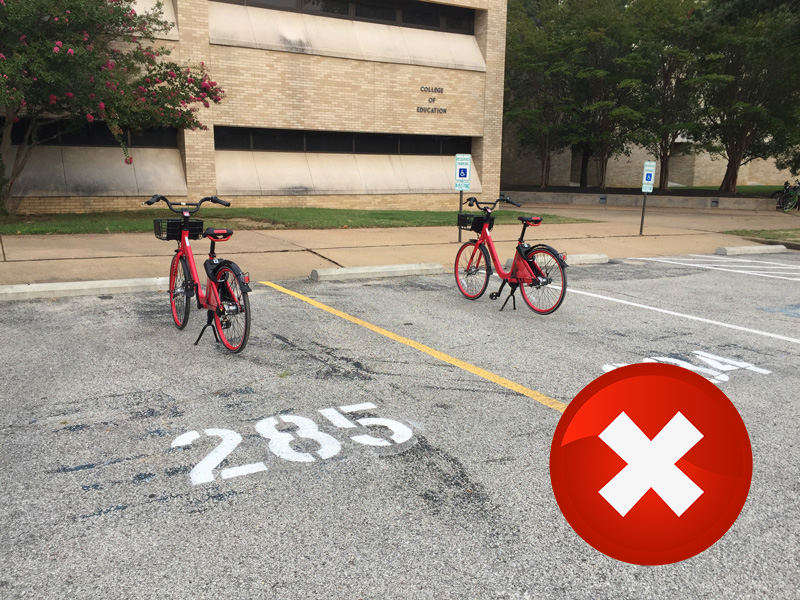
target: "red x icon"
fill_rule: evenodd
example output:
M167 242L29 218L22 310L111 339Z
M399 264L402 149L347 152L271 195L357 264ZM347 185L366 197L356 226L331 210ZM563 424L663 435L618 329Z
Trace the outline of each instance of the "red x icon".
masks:
M748 495L752 476L752 453L747 430L736 408L714 384L687 369L665 364L641 364L620 368L601 376L583 389L568 407L557 426L551 447L550 470L552 487L560 509L577 534L596 549L616 559L634 564L651 565L679 562L704 551L724 535L738 517Z

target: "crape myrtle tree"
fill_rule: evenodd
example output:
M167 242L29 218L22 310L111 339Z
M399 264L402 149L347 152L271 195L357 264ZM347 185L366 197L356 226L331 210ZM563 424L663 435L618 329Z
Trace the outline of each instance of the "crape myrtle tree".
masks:
M133 0L0 0L0 140L1 176L0 209L8 210L13 189L37 145L53 137L53 125L59 123L65 131L77 131L92 124L104 123L121 145L120 159L131 165L132 160L123 138L126 130L164 128L196 129L204 127L198 119L199 107L222 101L224 93L211 78L203 65L178 64L168 60L169 50L152 45L156 34L170 30L172 25L164 20L160 2L152 11L137 15ZM12 146L12 127L19 138Z
M736 192L740 166L756 159L776 158L779 167L795 170L800 166L800 106L793 86L800 78L800 45L793 42L800 27L800 19L795 2L743 2L728 0L711 1L704 12L702 69L704 73L700 127L694 136L703 149L728 161L720 191Z
M544 189L548 184L552 156L570 145L567 136L570 118L574 110L571 95L571 65L564 58L560 42L559 5L558 0L510 0L508 9L505 111L506 121L515 127L519 137L521 154L531 154L539 158L541 173L540 184Z
M631 92L630 103L641 116L632 132L632 140L655 156L659 162L659 190L669 189L669 163L679 140L688 140L697 129L700 102L699 87L703 75L699 72L698 49L696 45L700 19L697 12L698 0L637 0L630 5L629 16L636 33L636 41L630 54L621 60L627 78L619 85Z

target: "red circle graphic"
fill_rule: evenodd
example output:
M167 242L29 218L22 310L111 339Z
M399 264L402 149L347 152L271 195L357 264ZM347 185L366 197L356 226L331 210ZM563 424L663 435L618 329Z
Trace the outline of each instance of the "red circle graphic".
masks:
M555 498L564 516L578 535L599 551L618 560L641 565L667 564L682 561L707 549L725 534L742 511L752 480L752 453L748 433L739 413L723 392L700 375L673 365L649 363L623 367L603 375L584 388L569 405L558 423L551 446L550 473Z

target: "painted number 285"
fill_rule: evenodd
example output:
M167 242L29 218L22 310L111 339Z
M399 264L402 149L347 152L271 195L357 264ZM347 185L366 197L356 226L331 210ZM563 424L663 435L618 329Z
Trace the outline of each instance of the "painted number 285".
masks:
M320 430L314 421L305 417L292 415L280 415L261 419L255 426L257 433L268 440L268 448L276 457L293 462L315 462L315 455L324 460L337 455L341 450L341 443L334 437ZM359 444L370 446L389 446L406 442L414 435L408 426L391 419L368 417L355 419L355 423L343 415L377 408L372 402L321 409L320 414L337 427L343 429L355 428L359 425L366 427L383 427L390 431L390 440L366 434L354 435L350 439ZM198 463L194 467L190 473L191 482L195 485L215 481L214 471L236 448L242 441L241 435L229 429L205 429L204 434L211 437L219 437L222 441ZM268 468L262 461L245 465L221 469L220 476L224 479L264 471ZM171 448L189 446L202 435L196 431L190 431L179 436L172 441ZM296 438L310 439L320 446L313 453L298 451L290 445ZM288 431L277 429L281 423L294 425L295 429Z

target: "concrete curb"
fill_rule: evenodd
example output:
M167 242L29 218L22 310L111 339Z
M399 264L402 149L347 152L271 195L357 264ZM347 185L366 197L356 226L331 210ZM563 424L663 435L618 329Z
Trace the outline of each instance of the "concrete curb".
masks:
M759 246L722 247L717 248L714 253L717 255L737 255L760 254L765 254L786 252L787 248L782 245L761 245Z
M598 264L607 264L609 261L609 257L604 254L567 254L567 266L576 266ZM509 258L504 265L504 269L509 270L512 265L513 259Z
M96 281L24 284L0 286L0 301L24 300L73 296L101 295L106 294L159 291L168 289L168 278L164 277L150 278Z
M445 268L439 263L419 263L415 264L335 268L325 269L316 269L311 272L311 279L316 281L337 280L345 280L366 278L385 277L440 274L445 272Z
M762 238L746 237L742 239L757 242L761 244L770 245L781 245L785 246L785 248L793 250L800 250L800 242L779 241Z

